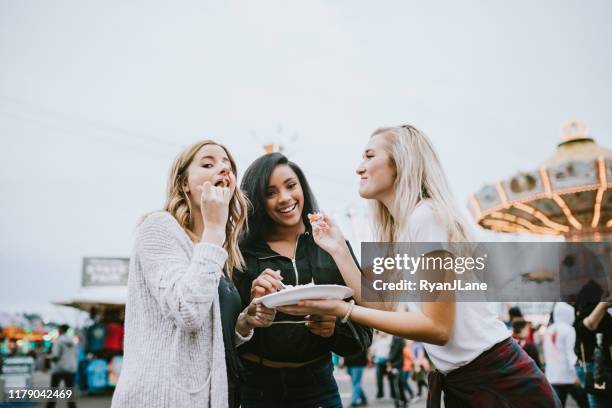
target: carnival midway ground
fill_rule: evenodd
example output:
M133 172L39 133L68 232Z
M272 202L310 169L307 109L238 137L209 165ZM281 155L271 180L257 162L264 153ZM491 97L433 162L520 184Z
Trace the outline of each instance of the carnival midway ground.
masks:
M376 408L389 407L395 406L389 396L389 384L385 380L385 398L378 400L375 399L376 390L375 369L369 368L364 372L363 379L363 384L366 394L369 399L368 407ZM106 408L110 407L111 401L111 392L101 395L93 395L81 394L77 400L77 406L81 408ZM350 379L345 369L337 368L334 374L338 384L344 407L350 407L351 387ZM34 378L34 384L38 387L43 387L48 386L50 377L47 373L36 372ZM424 408L426 405L426 392L424 391L423 397L417 401L413 402L408 406L411 408ZM577 406L571 398L568 398L566 408L577 408ZM68 406L64 403L57 403L58 408ZM44 406L42 403L38 406Z
M375 399L376 390L375 369L369 368L364 372L363 379L363 384L366 394L369 399L368 403L368 407L378 408L379 407L393 407L393 402L389 396L389 384L385 380L385 398L378 400ZM111 401L111 392L99 395L94 395L80 394L77 400L77 406L80 408L109 408ZM345 369L337 368L334 374L338 384L344 407L350 407L351 389L351 381ZM44 387L48 386L50 378L49 373L36 372L34 378L34 385L37 387ZM411 404L410 408L425 408L426 393L424 392L423 398ZM58 408L67 407L66 403L56 403ZM44 406L42 403L38 406Z

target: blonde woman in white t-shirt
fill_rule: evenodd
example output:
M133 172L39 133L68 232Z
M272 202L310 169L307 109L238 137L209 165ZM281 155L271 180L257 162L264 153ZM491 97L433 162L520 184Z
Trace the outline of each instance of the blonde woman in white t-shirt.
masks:
M316 242L333 257L347 283L356 292L354 297L359 306L336 300L312 300L277 309L286 313L299 314L333 314L398 336L423 342L427 351L437 370L429 375L430 391L427 407L439 407L442 389L446 407L556 407L561 405L552 388L536 365L510 337L508 331L487 304L470 302L456 302L453 293L444 293L434 301L412 303L408 312L395 311L396 302L366 302L361 291L361 273L352 261L342 233L333 220L324 215L323 221L312 224ZM357 170L360 180L359 194L373 203L374 229L378 242L422 242L451 243L472 241L468 226L457 209L439 159L431 143L425 135L412 125L380 128L374 132L364 150L362 162ZM424 256L429 257L448 256L448 244L443 244Z

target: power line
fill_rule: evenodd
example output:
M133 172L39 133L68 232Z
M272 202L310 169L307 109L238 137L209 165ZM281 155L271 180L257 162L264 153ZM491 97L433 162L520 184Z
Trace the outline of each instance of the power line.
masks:
M36 124L45 128L59 132L66 136L70 136L75 137L82 141L83 141L83 133L77 133L75 130L56 125L49 124L34 118L20 116L9 112L0 111L0 115L10 117L31 124ZM140 153L147 153L159 157L167 158L167 156L159 152L150 150L119 142L115 140L89 133L88 135L87 133L88 139L107 144L136 151ZM30 136L41 137L44 136L36 132L35 134L30 134Z
M50 116L54 116L58 121L79 122L95 129L99 132L106 133L112 133L127 136L146 141L150 141L180 150L186 146L150 135L145 135L126 130L119 127L101 122L95 121L72 114L67 113L52 109L46 106L21 99L12 96L0 94L0 98L17 105L28 106L43 112ZM309 169L308 173L319 178L318 182L330 183L334 183L342 185L346 183L347 179L342 179L329 172L324 173L317 170ZM289 156L295 150L299 150L298 136L296 132L292 133L291 137L284 137L281 122L277 126L277 137L281 136L287 144L291 151L285 153ZM30 118L25 118L16 116L10 113L0 111L1 114L19 119L38 123L50 128L54 127L47 124L43 124L38 120ZM105 138L97 137L98 141L100 141L128 148L141 150L141 148L118 143ZM254 130L250 130L251 139L255 139L258 143L263 144L260 138ZM59 126L54 126L57 131L72 133L75 137L74 131ZM162 157L156 151L155 155ZM89 137L96 138L89 133Z
M145 135L131 131L126 130L117 126L97 121L90 120L90 119L52 109L43 105L30 102L22 99L0 94L0 98L18 105L22 105L30 107L46 113L48 115L54 116L60 120L66 120L72 122L78 122L94 128L102 132L110 132L147 141L152 141L167 146L175 148L183 148L183 145L150 135Z

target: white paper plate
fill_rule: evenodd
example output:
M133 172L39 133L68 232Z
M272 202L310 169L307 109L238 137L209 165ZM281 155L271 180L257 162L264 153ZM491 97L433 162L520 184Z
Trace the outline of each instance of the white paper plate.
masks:
M345 286L330 284L325 285L303 286L294 287L290 288L258 298L253 300L254 303L262 303L269 308L296 304L299 300L320 299L344 299L352 296L354 291L350 288Z

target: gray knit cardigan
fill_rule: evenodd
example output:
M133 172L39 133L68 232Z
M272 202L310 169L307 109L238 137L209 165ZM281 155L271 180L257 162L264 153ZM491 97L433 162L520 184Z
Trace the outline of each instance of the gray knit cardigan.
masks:
M224 408L228 406L228 388L218 293L218 285L228 253L222 248L213 244L201 243L194 245L173 216L166 212L157 212L148 216L137 229L134 252L131 259L128 283L128 296L126 308L124 358L121 375L112 400L112 408L186 408L190 407L207 408Z

